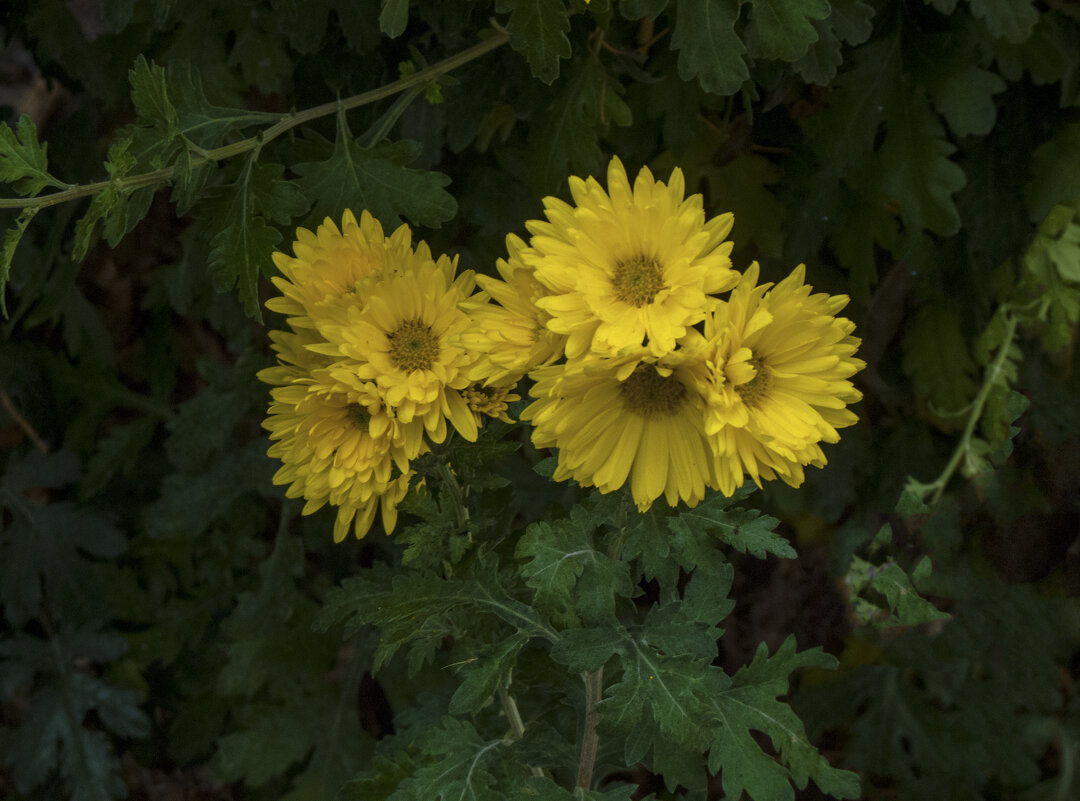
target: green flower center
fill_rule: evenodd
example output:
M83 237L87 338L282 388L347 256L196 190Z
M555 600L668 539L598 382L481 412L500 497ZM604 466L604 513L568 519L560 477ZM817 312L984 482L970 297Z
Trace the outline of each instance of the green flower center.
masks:
M755 408L767 396L771 381L771 377L765 369L765 363L763 358L756 356L752 356L748 363L755 369L755 376L748 382L735 386L735 390L745 405Z
M390 360L394 366L407 373L430 369L440 354L440 341L429 326L419 320L408 320L403 322L392 332L388 335Z
M360 403L349 403L346 409L349 419L357 429L365 431L367 430L371 419L371 415L368 409Z
M687 394L686 387L674 375L662 376L652 364L638 364L633 373L619 386L626 409L648 419L658 416L672 416L678 413L684 402Z
M653 301L657 293L664 288L661 264L654 257L637 256L631 259L617 262L612 279L612 285L615 297L619 300L639 308Z

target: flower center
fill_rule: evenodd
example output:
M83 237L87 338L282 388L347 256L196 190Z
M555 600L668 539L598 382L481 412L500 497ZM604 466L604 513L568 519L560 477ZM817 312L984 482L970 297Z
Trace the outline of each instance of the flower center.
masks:
M627 409L647 419L657 416L669 416L677 414L686 397L686 388L674 375L662 376L653 365L643 363L638 365L630 376L620 384L620 390Z
M771 381L769 374L765 370L764 358L753 356L748 362L755 370L755 375L751 380L739 385L735 386L735 390L745 405L755 408L767 394Z
M389 357L394 366L407 373L430 369L440 354L440 342L430 327L418 319L403 321L395 330L388 335L389 345Z
M368 409L360 403L349 403L346 409L349 419L358 430L367 431L371 419L371 415Z
M617 299L639 308L653 301L657 293L664 288L661 265L655 258L638 255L629 260L617 262L612 279L612 286Z

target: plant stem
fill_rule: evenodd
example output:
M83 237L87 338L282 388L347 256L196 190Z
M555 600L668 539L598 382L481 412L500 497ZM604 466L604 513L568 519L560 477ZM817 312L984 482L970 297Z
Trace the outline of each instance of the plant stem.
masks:
M1019 319L1016 315L1010 314L1004 339L993 361L988 368L982 385L972 404L967 423L961 439L946 466L938 478L924 487L924 492L934 491L930 503L936 505L946 486L970 447L971 440L991 390L997 380L1012 345Z
M290 130L307 122L339 111L343 112L379 101L411 88L420 86L501 46L508 41L508 34L499 32L482 42L422 70L381 87L341 100L331 102L285 116L276 123L255 136L211 150L195 149L190 168L195 169L209 162L215 162L257 149ZM131 190L170 181L174 174L174 166L164 168L119 179L80 185L44 196L29 198L0 198L0 208L27 208L51 206L99 193L111 185Z
M510 724L512 733L515 740L520 739L525 734L525 727L515 700L506 687L500 686L497 691L501 706ZM530 766L530 771L533 776L541 777L545 775L543 768L536 766Z
M576 787L577 798L584 798L584 792L591 788L594 767L598 752L598 740L597 725L600 717L595 708L601 699L603 688L603 667L584 674L586 715Z

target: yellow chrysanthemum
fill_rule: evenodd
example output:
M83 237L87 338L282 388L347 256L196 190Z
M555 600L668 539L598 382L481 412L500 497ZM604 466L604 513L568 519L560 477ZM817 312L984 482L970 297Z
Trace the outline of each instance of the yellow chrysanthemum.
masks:
M478 427L482 424L482 417L486 416L498 419L508 423L514 422L508 415L509 404L520 399L520 396L512 392L512 387L487 386L479 383L473 383L461 392L473 414Z
M500 305L491 304L485 296L463 305L471 321L470 327L460 336L461 344L480 355L469 374L473 380L499 386L515 385L530 369L550 363L561 356L566 338L547 329L545 323L551 318L535 302L547 293L521 256L530 250L518 236L511 234L506 239L509 259L498 259L496 266L502 280L480 274L476 276L477 284Z
M706 486L714 485L714 456L703 427L703 400L695 387L687 360L676 353L659 359L632 356L616 359L595 359L540 368L532 372L535 382L530 392L537 400L524 410L521 418L533 422L532 442L538 447L558 448L558 465L554 477L557 481L572 478L584 486L595 486L604 493L620 488L629 478L634 501L643 512L662 494L671 506L682 500L693 506L703 499Z
M297 239L293 244L294 257L276 251L271 257L283 276L270 279L283 295L266 301L267 308L289 316L293 328L314 327L313 318L326 315L326 306L337 303L354 293L360 281L383 270L386 264L398 262L412 253L410 228L403 224L388 238L384 236L381 224L365 210L358 224L352 211L345 210L340 228L328 217L315 233L303 228L297 228Z
M682 170L674 169L667 185L655 180L647 168L640 171L632 188L622 163L615 157L609 164L607 192L595 179L569 178L574 206L552 197L544 199L547 221L529 221L530 249L522 255L548 293L535 303L552 317L546 324L551 331L569 335L565 354L572 360L592 351L613 356L645 345L656 357L670 352L688 328L705 318L710 294L730 289L739 279L730 262L732 243L724 241L734 222L730 213L706 221L700 193L686 198Z
M804 284L805 268L801 265L777 285L756 285L759 272L756 262L747 271L727 301L719 304L706 319L704 336L697 342L704 342L705 368L698 367L699 384L706 396L705 431L719 440L717 472L721 491L731 495L747 475L760 485L761 479L779 478L796 487L803 482L803 465L822 466L827 462L819 444L839 441L838 428L853 425L858 419L846 406L862 398L848 379L866 365L854 356L860 341L852 335L854 323L836 315L848 302L847 296L811 295L812 287Z
M435 443L445 440L447 418L467 440L474 441L478 433L473 414L460 392L470 383L468 373L476 356L456 343L470 320L458 305L467 299L475 283L471 270L455 277L456 261L442 255L436 263L423 242L414 255L396 262L388 262L384 270L363 280L349 302L329 309L325 318L315 319L316 327L327 343L311 346L316 351L339 359L330 370L336 376L347 373L374 383L382 400L399 423L409 429L410 457L424 432Z
M287 497L306 499L303 514L309 514L329 503L339 508L334 529L335 542L344 539L351 525L361 538L372 524L376 510L381 508L383 525L387 532L394 530L397 504L407 491L410 472L404 449L404 434L389 415L373 383L354 378L344 383L335 379L326 368L316 366L324 359L308 348L314 336L303 328L300 334L273 332L274 345L282 364L259 372L259 379L274 385L268 417L263 423L274 442L267 453L283 462L273 481L278 484L288 484Z

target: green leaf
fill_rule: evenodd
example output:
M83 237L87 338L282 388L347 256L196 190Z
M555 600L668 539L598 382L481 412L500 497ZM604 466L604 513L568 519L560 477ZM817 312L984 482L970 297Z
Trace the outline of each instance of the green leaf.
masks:
M821 85L828 85L837 74L837 70L843 62L842 44L859 45L866 41L873 31L872 19L875 9L862 0L832 0L829 16L823 20L813 20L812 24L817 34L817 40L811 43L805 54L794 65L795 69L806 82Z
M991 34L1013 43L1020 43L1027 40L1039 19L1039 14L1031 0L968 0L974 17L984 20Z
M620 0L618 7L621 14L626 18L632 20L638 20L644 18L655 19L669 4L669 0Z
M311 721L310 716L303 713L306 699L300 696L293 705L281 707L263 704L251 708L248 712L249 722L243 729L220 737L213 763L215 772L226 781L242 780L251 787L259 787L288 770L292 765L306 757L312 748L312 742L317 732L318 721ZM298 728L299 723L308 723L308 727Z
M900 50L898 37L889 37L871 42L859 48L848 60L851 66L836 76L828 106L825 111L808 118L805 129L823 163L840 173L848 166L873 150L878 130L885 117L885 101L894 86L900 82Z
M510 43L514 50L523 54L528 62L533 76L547 84L551 84L559 75L559 59L571 57L571 46L566 34L570 27L563 0L496 0L497 13L510 13L507 29L510 33Z
M732 506L745 495L725 497L718 493L714 493L696 507L680 511L668 519L669 527L674 534L687 534L693 531L709 534L743 553L748 552L758 558L765 558L768 553L785 558L794 558L796 553L786 539L774 532L779 521L756 510Z
M1052 138L1040 145L1033 154L1031 178L1025 186L1024 191L1029 221L1039 222L1046 218L1055 204L1069 202L1080 195L1080 123L1074 123L1060 127Z
M671 48L678 51L678 74L685 80L698 79L705 91L721 95L735 94L749 77L749 71L743 55L747 50L734 28L739 14L739 0L680 0L677 9Z
M780 258L783 252L784 228L787 206L765 187L777 184L781 178L781 170L766 158L753 154L743 154L723 166L711 168L706 171L713 196L724 198L724 210L732 212L736 222L731 237L737 249L747 248L752 241L757 247L755 251L763 257ZM739 187L737 192L730 191L730 187Z
M438 227L457 213L456 200L444 190L451 180L440 173L407 168L419 156L419 145L408 141L378 144L370 148L363 148L358 139L353 138L343 115L339 115L337 137L329 158L323 161L309 161L297 164L292 168L300 177L297 182L307 196L316 199L312 216L321 221L325 216L338 221L346 209L357 211L367 209L389 230L397 227L405 216L416 225ZM307 132L308 140L320 150L328 150L327 143L315 134Z
M746 33L752 54L765 58L793 62L803 57L812 43L818 41L818 33L812 21L827 19L830 13L830 3L826 0L755 0L751 6L750 21Z
M419 765L414 773L403 780L387 801L430 801L437 798L443 801L502 801L504 795L498 788L495 777L490 771L493 750L507 745L502 739L484 741L471 723L445 716L439 726L424 733L418 744L419 750L428 764Z
M597 140L599 134L608 124L629 125L631 121L630 110L619 96L622 87L607 74L597 57L588 57L581 64L580 69L560 83L554 103L545 111L541 122L533 128L530 137L533 183L542 191L553 191L565 181L568 172L580 174L595 170L601 155Z
M30 223L42 207L26 207L21 210L14 226L5 232L3 246L0 252L0 311L6 319L7 315L5 292L6 286L9 279L11 267L15 252L21 239Z
M624 629L614 626L566 629L560 633L560 638L553 645L550 652L552 659L568 668L571 672L578 673L596 670L605 665L613 654L618 652L627 635Z
M11 184L16 193L25 196L36 196L46 185L64 189L68 186L48 174L47 145L38 143L36 127L32 119L28 115L24 114L19 117L14 130L6 123L0 123L0 181Z
M947 429L955 428L964 422L963 412L975 395L975 365L970 354L967 340L962 331L960 318L952 306L941 303L924 303L914 319L907 324L902 341L903 353L903 368L911 379L916 395L928 402L930 414L937 424Z
M348 635L367 625L379 626L380 637L373 659L372 670L377 672L402 646L409 645L408 667L411 676L432 657L444 638L454 632L457 621L464 627L479 614L492 616L531 636L540 636L555 641L559 636L544 624L530 607L511 598L498 582L495 559L488 557L483 563L483 580L459 577L449 580L430 575L411 573L395 574L384 567L377 567L342 582L341 586L328 594L315 626L324 629L343 621Z
M258 301L258 277L272 271L271 256L281 238L280 232L269 224L267 219L283 226L307 209L307 200L296 184L282 179L284 168L277 164L258 165L252 155L235 182L221 191L204 205L205 214L216 230L210 242L208 268L219 291L226 291L237 285L246 314L261 321L261 311Z
M151 417L143 417L132 422L114 426L99 440L93 456L88 462L85 474L80 486L80 498L89 498L101 491L118 471L123 470L126 474L133 469L142 453L149 445L157 426L157 420Z
M529 637L519 632L491 646L484 648L472 659L461 668L465 677L462 683L452 697L448 709L451 714L459 715L469 713L478 713L490 700L499 687L508 684L508 678L515 665L519 653Z
M718 724L713 728L709 764L710 772L722 772L723 789L728 796L736 799L744 790L754 799L792 799L793 793L783 774L789 772L796 787L803 789L811 778L823 792L835 797L848 799L859 797L859 779L854 773L833 769L808 740L802 723L789 706L779 701L777 697L787 693L789 675L799 667L836 668L836 659L816 648L796 654L795 638L790 635L771 657L764 642L759 645L751 664L743 667L732 678L729 685L707 700ZM773 759L762 752L749 733L751 729L767 734L787 768L786 772Z
M632 735L641 728L646 739L644 743L635 743L632 736L628 742L628 750L635 746L642 751L658 738L667 738L685 748L703 751L708 743L707 720L704 711L716 695L726 688L730 680L717 668L712 668L707 661L687 656L665 656L643 640L628 637L620 651L622 672L618 681L606 689L604 700L598 705L603 727L624 735ZM627 765L640 760L640 754L627 753Z
M379 27L383 34L393 39L401 35L407 26L409 15L409 0L382 0L382 6L379 16Z
M879 627L911 626L935 620L949 619L949 615L940 611L929 602L919 596L907 574L896 563L889 561L882 565L873 565L855 555L844 579L853 596L860 596L869 589L881 594L886 599L887 609L871 599L857 597L855 601L856 618L862 624L872 624ZM928 577L931 568L929 557L924 557L912 571L912 576Z
M918 232L926 228L942 236L952 235L959 229L960 219L952 195L964 187L966 180L962 169L947 157L957 149L944 138L944 130L922 95L905 90L893 96L888 105L886 136L880 152L880 162L883 173L882 187L898 204L907 229Z
M985 135L993 128L997 116L993 96L1006 90L1006 84L996 73L990 72L968 62L962 62L953 70L939 69L929 88L934 104L956 136Z
M629 597L635 592L627 564L613 559L594 548L593 533L600 523L580 506L574 506L569 519L555 521L551 523L540 522L530 525L518 543L515 554L520 559L529 559L521 569L526 583L535 590L533 605L552 618L556 625L573 625L581 618L588 624L614 621L616 596Z

